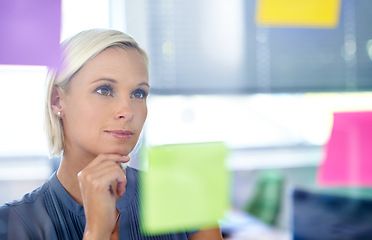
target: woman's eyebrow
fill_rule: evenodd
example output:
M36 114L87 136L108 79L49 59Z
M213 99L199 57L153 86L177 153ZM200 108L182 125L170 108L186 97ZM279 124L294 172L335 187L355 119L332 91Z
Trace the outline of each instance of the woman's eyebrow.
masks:
M92 81L91 84L101 81L107 81L113 83L117 83L117 80L109 78L99 78L99 79ZM142 82L138 84L139 88L141 86L148 86L146 87L150 88L149 84L146 82Z
M137 85L140 86L148 86L146 87L150 88L149 84L147 82L143 82Z
M118 82L114 79L108 78L100 78L98 79L93 81L92 83L95 83L101 81L107 81L112 83L116 83Z

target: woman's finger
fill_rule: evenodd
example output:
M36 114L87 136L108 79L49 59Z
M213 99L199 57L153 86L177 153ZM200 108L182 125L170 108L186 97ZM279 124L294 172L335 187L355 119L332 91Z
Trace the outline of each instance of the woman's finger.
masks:
M114 194L121 196L123 191L125 191L126 179L125 173L119 164L115 162L111 161L105 161L100 164L88 170L84 170L79 173L78 178L81 186L84 188L85 185L90 185L96 191L108 191L112 189ZM116 188L119 186L119 189Z
M89 169L99 164L104 161L114 161L118 163L127 163L130 159L130 157L128 156L122 156L118 154L100 154L91 162L84 168L84 170Z

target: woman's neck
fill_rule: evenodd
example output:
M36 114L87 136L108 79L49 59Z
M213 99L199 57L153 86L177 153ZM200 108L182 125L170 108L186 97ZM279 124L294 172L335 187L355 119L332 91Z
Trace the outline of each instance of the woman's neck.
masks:
M57 171L57 177L58 179L69 194L78 204L83 205L83 202L81 196L79 184L77 176L79 172L83 169L89 164L93 157L82 156L78 156L78 154L70 154L67 150L63 154L60 165Z

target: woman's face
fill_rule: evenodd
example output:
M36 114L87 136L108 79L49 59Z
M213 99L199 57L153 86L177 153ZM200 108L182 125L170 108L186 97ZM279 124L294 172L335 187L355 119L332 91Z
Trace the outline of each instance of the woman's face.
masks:
M149 92L148 73L147 67L143 56L137 51L132 49L126 50L119 48L110 48L105 50L88 62L71 80L71 84L68 91L60 99L63 115L62 115L65 138L65 154L70 153L88 154L94 157L102 153L114 153L122 155L127 155L132 151L136 144L147 116L147 109L146 98Z

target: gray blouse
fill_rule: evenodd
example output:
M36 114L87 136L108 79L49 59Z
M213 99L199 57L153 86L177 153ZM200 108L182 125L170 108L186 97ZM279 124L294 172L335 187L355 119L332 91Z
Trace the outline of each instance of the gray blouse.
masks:
M85 225L85 217L83 207L76 202L66 191L54 173L42 186L27 194L20 199L0 206L0 239L10 239L14 240L23 239L82 239ZM128 167L126 172L127 176L127 184L125 194L117 201L117 208L120 212L120 222L119 235L121 240L128 239L142 239L161 240L165 239L176 240L185 240L192 236L195 232L172 233L163 235L147 235L141 234L138 209L138 198L139 194L138 183L138 171L132 168Z

